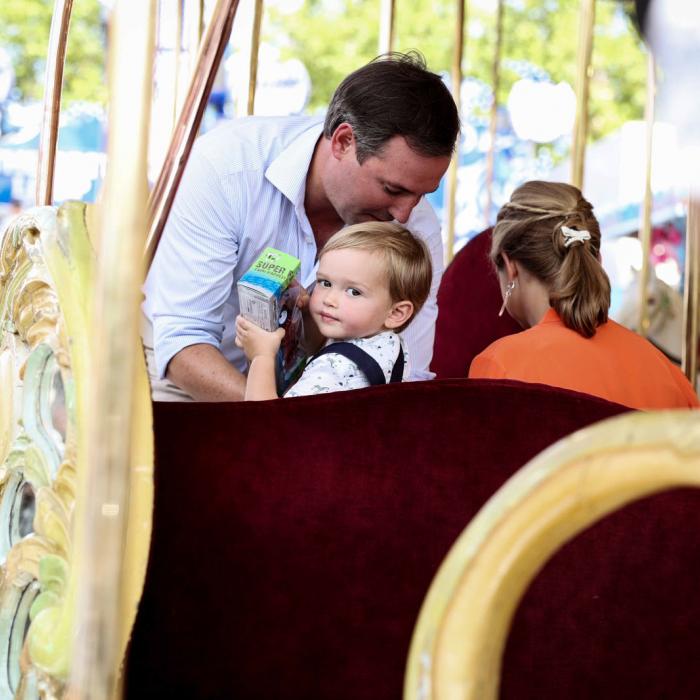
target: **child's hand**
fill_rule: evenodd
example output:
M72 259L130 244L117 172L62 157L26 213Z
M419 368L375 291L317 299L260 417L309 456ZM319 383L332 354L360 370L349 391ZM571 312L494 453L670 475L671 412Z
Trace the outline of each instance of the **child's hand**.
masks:
M266 356L274 358L279 350L280 344L285 334L284 328L279 328L273 332L266 331L250 321L239 315L236 319L236 333L235 344L239 347L243 349L248 360L251 361L258 356Z

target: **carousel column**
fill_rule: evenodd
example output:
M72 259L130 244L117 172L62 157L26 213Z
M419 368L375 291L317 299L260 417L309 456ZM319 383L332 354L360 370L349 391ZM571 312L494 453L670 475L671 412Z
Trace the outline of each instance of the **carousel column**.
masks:
M162 169L150 195L148 207L148 233L144 251L147 268L154 255L173 202L177 188L202 120L207 103L225 48L228 43L239 0L218 0L200 47L198 62L168 149Z
M251 39L249 70L248 95L247 102L247 115L254 115L255 96L256 92L259 57L260 36L262 24L263 10L263 0L255 0L253 23Z
M173 96L173 114L172 119L175 124L180 110L181 101L182 67L183 41L184 17L184 0L176 0L176 12L175 33L173 39L173 46L174 68L173 79L174 83Z
M571 183L579 189L583 189L585 155L588 132L589 85L591 74L591 62L593 47L593 36L595 21L595 0L581 0L580 7L580 29L577 62L576 94L577 98L577 106L573 137Z
M140 288L143 280L142 251L146 228L147 178L147 145L150 119L155 13L155 0L117 0L110 18L108 167L100 216L99 251L92 296L92 346L89 363L90 380L81 399L86 404L86 435L83 462L87 466L76 511L76 555L79 578L72 591L77 633L74 643L69 694L71 698L109 699L116 695L124 642L123 619L128 615L124 608L123 588L129 572L125 569L133 435L139 430L132 417L138 412L136 389L142 369L138 362Z
M62 87L66 48L73 0L55 0L51 26L47 59L43 113L39 147L36 186L36 206L52 205L53 187Z
M651 247L651 218L653 199L651 181L652 169L653 135L655 116L655 64L653 56L649 52L647 64L647 92L645 108L646 141L645 166L645 187L641 222L639 232L642 256L642 265L639 278L639 309L638 330L641 335L647 336L650 324L648 301L648 285L650 273L649 267Z
M446 234L445 260L448 265L454 256L455 234L456 197L458 181L458 171L461 140L459 134L448 170L446 186L447 213L445 218ZM461 111L462 64L464 49L464 27L466 15L466 0L457 0L455 8L456 12L455 23L456 29L451 76L452 94L459 115Z
M486 179L486 201L484 223L487 228L491 223L491 212L493 201L493 186L495 159L498 110L498 92L500 84L500 68L503 33L503 26L504 4L503 0L498 0L496 24L496 39L492 69L492 82L493 98L491 108L489 131L489 150L487 156Z
M379 53L382 54L393 51L395 38L395 0L381 0L380 13L379 42Z
M697 391L699 321L698 316L700 305L700 191L697 187L691 189L688 210L686 233L684 309L683 319L684 339L682 350L682 367L685 374L693 386Z

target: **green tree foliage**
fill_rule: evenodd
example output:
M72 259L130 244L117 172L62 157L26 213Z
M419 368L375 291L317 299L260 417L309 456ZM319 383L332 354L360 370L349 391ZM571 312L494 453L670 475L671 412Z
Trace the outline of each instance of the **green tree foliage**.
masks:
M44 89L45 71L53 3L48 0L0 0L0 45L7 49L12 57L16 76L16 86L23 100L41 99ZM106 100L105 67L105 44L99 0L77 0L73 4L64 75L63 106L80 99L103 104Z
M346 74L370 60L378 51L379 0L306 0L302 8L291 16L273 8L269 10L266 31L268 40L284 45L284 54L302 59L309 71L313 86L310 108L321 109L326 105L334 89ZM639 38L630 19L628 6L611 0L597 0L592 80L590 90L591 138L595 140L618 128L625 120L642 118L645 93L646 61ZM574 87L579 29L579 0L505 0L504 26L499 103L504 103L513 84L521 77L514 67L521 61L543 68L555 83L564 80ZM396 0L396 50L415 49L421 50L434 72L450 72L455 38L456 0L436 0L416 2ZM466 0L467 9L463 69L465 76L476 77L490 84L495 44L495 4L477 0Z
M290 15L273 6L266 9L266 38L283 48L283 55L300 58L309 70L313 86L310 107L313 112L324 108L337 84L350 72L378 54L380 0L306 0L300 10ZM629 16L630 5L612 0L598 0L591 91L591 139L598 139L630 119L642 118L645 93L646 64L641 44ZM565 80L574 86L578 35L579 0L505 0L504 35L499 102L504 103L514 82L521 77L513 68L515 62L528 62L544 69L555 82ZM46 0L0 0L0 45L6 47L14 58L17 86L23 99L39 99L43 92L45 64L53 2ZM63 105L79 100L106 102L104 31L99 0L74 1L64 79ZM450 72L455 35L456 0L396 0L396 50L406 51L415 47L424 54L430 67L437 72ZM467 16L463 73L490 83L495 42L495 12L486 0L465 0Z

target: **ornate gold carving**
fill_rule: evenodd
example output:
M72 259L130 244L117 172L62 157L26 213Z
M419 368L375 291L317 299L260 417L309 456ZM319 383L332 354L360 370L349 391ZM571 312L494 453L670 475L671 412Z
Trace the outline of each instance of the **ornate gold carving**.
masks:
M0 402L0 528L0 554L4 563L0 591L0 626L6 634L0 634L4 672L0 672L0 694L21 692L24 697L37 697L40 688L58 688L67 670L67 655L59 647L68 648L68 641L52 635L50 654L45 653L44 619L62 606L71 559L70 520L75 501L75 434L56 424L66 414L57 390L71 384L70 351L54 285L41 239L42 232L55 237L56 215L52 208L41 208L17 218L6 230L0 251L0 368L3 384L11 389ZM23 634L27 620L31 620L27 642Z
M43 206L14 219L0 242L0 478L0 696L24 700L62 697L70 666L74 630L76 590L80 574L80 553L75 550L75 530L86 525L74 522L79 498L85 499L85 459L84 434L86 362L89 351L89 295L94 255L87 232L85 204L69 203L57 210ZM124 546L130 557L130 578L124 587L128 616L120 633L123 651L136 607L146 563L150 528L152 444L148 390L144 383L134 409L144 425L134 441L134 472L138 474L128 516L138 537L128 537Z

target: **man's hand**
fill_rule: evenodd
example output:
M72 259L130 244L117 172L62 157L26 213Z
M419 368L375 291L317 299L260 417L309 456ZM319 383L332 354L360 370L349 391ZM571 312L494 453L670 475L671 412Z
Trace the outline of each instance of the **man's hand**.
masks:
M278 351L285 332L283 328L279 328L275 331L271 332L266 331L250 321L239 315L236 319L236 335L235 342L237 346L243 349L248 360L252 362L257 357L269 357L274 358Z

